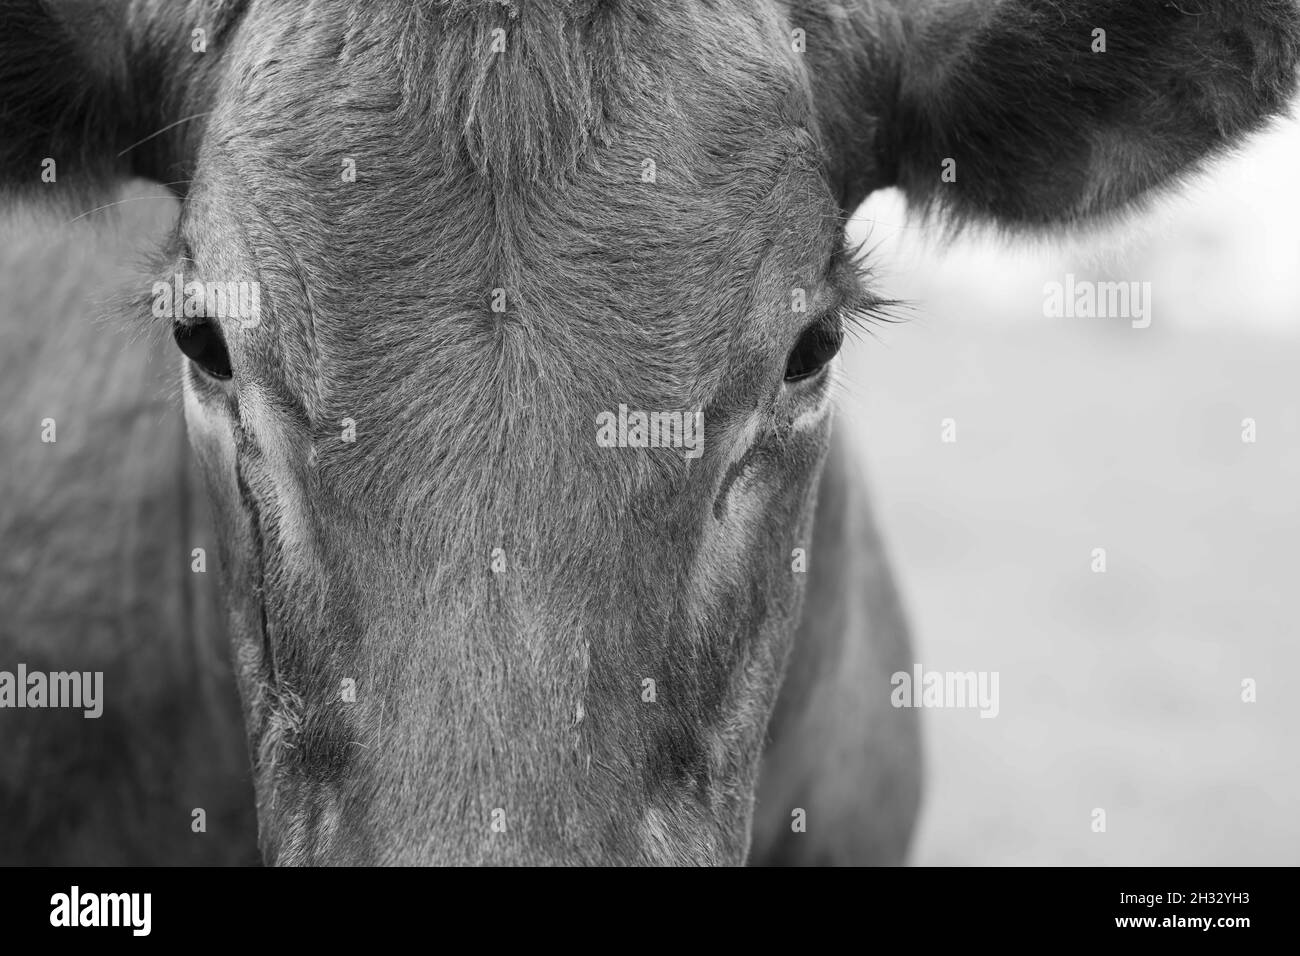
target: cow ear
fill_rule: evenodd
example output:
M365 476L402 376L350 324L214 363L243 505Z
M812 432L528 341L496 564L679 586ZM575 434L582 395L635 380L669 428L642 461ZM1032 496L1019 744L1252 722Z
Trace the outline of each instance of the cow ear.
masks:
M855 7L826 0L798 0L810 25L807 42L817 99L825 104L822 124L844 201L850 208L874 188L897 184L913 206L957 223L981 219L1021 230L1089 220L1121 210L1222 152L1284 110L1295 90L1300 44L1300 11L1295 0L1012 0L988 4L967 0L869 0Z
M68 201L104 193L128 176L143 176L165 182L176 179L201 131L205 100L213 87L221 49L241 15L244 0L200 0L172 2L145 0L129 4L103 0L6 0L0 4L0 193L7 197Z

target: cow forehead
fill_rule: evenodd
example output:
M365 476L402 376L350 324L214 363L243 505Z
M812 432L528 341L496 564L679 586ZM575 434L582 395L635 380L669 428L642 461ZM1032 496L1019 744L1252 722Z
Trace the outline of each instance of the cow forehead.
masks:
M627 4L604 4L578 27L562 3L548 12L502 18L499 5L425 8L401 18L387 5L361 6L339 20L318 17L305 26L280 7L244 30L202 154L192 220L224 219L252 253L269 298L277 335L261 339L261 365L297 397L352 407L378 386L400 390L403 376L442 376L476 366L505 378L528 378L528 362L561 368L610 396L674 407L699 406L747 339L782 341L791 323L790 288L815 285L838 232L834 206L823 184L803 79L771 25L754 16L727 16L725 45L703 14L626 17ZM285 351L301 359L286 369Z
M405 160L452 168L467 164L503 188L566 172L596 143L616 144L638 155L638 174L647 160L708 178L711 164L735 158L736 140L802 124L807 113L807 85L801 58L792 52L776 5L739 0L706 5L670 0L593 0L529 5L523 14L499 2L422 2L361 5L325 0L309 9L285 5L260 6L239 37L223 93L231 136L270 141L300 161L328 147L336 152L370 146L384 152L367 157L370 176L402 174Z

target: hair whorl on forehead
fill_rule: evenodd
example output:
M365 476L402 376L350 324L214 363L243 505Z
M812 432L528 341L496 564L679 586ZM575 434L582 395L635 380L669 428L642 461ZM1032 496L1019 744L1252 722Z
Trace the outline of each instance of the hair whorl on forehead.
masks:
M553 3L524 5L513 0L437 0L433 8L437 19L435 42L429 45L420 77L438 92L431 106L440 120L444 157L467 159L478 172L500 183L556 177L573 167L591 143L604 141L617 104L619 77L626 61L626 22L617 3L606 0L561 0Z

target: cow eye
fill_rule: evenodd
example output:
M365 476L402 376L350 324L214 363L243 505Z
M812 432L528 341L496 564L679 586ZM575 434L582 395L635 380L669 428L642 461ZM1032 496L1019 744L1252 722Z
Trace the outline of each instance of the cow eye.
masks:
M173 322L173 335L180 350L205 373L217 379L231 379L232 373L229 355L220 330L214 322L204 319L193 322Z
M786 382L795 382L812 377L822 370L837 354L842 342L842 329L838 319L828 318L813 323L803 331L789 355L784 378Z

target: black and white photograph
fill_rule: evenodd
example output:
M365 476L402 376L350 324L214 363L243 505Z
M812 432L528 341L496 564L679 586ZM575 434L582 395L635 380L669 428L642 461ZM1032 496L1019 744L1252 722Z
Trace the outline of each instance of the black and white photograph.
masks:
M1250 894L1214 870L1300 864L1300 588L1300 113L1300 0L0 0L0 866L15 883L33 866L61 888L30 922L149 935L148 893L111 898L118 869L261 867L621 867L1194 868L1197 878L1134 880L1088 912L1116 938L1160 924L1249 939Z

